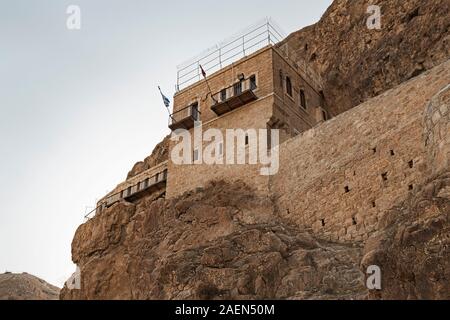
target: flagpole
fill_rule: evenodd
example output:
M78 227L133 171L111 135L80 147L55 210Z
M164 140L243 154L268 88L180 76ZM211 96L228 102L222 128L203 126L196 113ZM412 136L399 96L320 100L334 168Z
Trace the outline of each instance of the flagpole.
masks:
M167 112L168 110L169 117L173 120L175 120L169 109L170 108L165 105L166 107ZM163 98L163 101L165 97L164 94L163 94L161 89L159 85L158 88L158 89L160 93Z
M212 91L210 87L209 83L207 79L206 73L200 64L199 66L202 72L202 74L204 78L211 97L213 101L217 104L218 104L218 102L214 97L212 93Z

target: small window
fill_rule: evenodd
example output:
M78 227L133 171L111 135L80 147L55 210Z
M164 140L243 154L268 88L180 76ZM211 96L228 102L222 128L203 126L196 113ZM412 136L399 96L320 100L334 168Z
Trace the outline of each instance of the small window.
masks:
M221 90L220 95L221 101L226 101L227 97L227 94L226 89L222 89L224 90Z
M250 78L250 88L251 90L255 90L257 87L256 76L254 75L253 74Z
M382 180L384 181L388 181L388 173L383 173L382 176Z
M249 144L249 138L248 133L245 137L245 145L248 146Z
M414 162L412 159L409 163L409 168L412 168L410 169L414 168Z
M193 104L192 103L190 110L191 108L191 114L192 118L196 121L200 120L199 113L198 103L197 102Z
M292 97L292 83L290 77L286 77L286 93L290 96Z
M242 92L242 81L239 82L235 84L234 83L233 89L234 87L234 95L236 96L241 94Z
M307 109L306 98L304 90L300 90L300 104L303 109Z

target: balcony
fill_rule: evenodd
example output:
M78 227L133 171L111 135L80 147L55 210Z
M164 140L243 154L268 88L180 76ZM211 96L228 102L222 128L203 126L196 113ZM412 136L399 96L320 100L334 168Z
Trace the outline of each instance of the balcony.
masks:
M173 131L180 129L184 129L188 130L194 127L196 121L200 121L200 116L201 114L198 107L197 103L189 106L172 114L169 119L169 128Z
M255 75L247 79L244 79L227 88L226 88L215 94L213 96L215 102L211 108L218 116L220 116L236 109L250 102L257 100L257 97L254 92L257 88Z

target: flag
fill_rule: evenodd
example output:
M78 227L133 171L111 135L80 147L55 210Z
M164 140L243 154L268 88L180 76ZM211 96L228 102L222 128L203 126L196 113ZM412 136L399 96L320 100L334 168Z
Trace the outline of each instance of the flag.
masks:
M206 72L205 71L201 65L199 65L199 66L201 70L201 72L204 78L208 77L207 76Z
M161 94L163 101L163 102L167 109L168 108L170 107L170 101L162 92L159 86L158 87L158 88Z

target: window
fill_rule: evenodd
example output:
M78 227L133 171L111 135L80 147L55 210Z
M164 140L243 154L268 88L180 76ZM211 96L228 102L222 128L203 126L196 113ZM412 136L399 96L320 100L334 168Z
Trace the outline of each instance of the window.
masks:
M234 95L236 96L241 94L242 92L242 81L237 82L239 83L234 84L233 89L234 87Z
M290 77L286 77L286 93L290 96L292 97L292 85Z
M257 87L256 76L254 75L253 74L250 78L250 88L251 90L255 90Z
M221 101L226 101L227 97L227 94L226 89L223 89L222 91L221 89L220 96Z
M248 133L245 137L245 145L248 146L249 144L249 138Z
M307 107L306 102L306 98L304 90L300 90L300 104L303 109L306 109Z
M197 102L193 104L192 103L190 110L191 108L191 115L193 119L197 121L200 120L199 117L199 111L198 104Z

